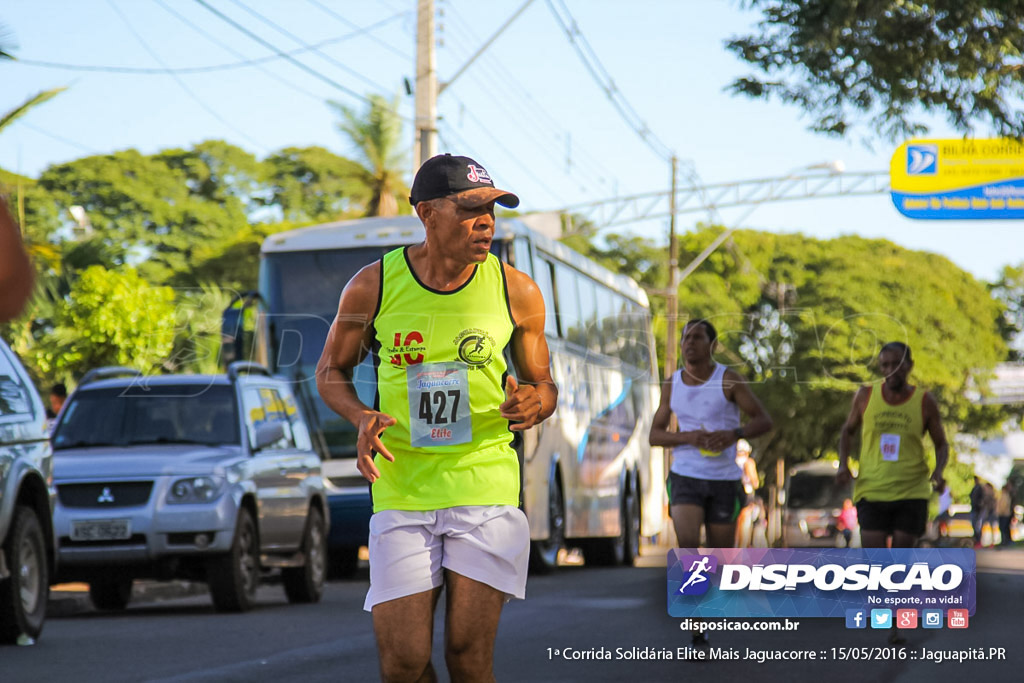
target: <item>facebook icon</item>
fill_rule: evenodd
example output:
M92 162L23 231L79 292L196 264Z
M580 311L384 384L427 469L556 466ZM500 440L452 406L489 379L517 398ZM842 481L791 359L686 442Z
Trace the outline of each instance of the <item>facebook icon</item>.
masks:
M866 628L867 624L866 614L866 610L862 609L846 609L846 628L861 629Z

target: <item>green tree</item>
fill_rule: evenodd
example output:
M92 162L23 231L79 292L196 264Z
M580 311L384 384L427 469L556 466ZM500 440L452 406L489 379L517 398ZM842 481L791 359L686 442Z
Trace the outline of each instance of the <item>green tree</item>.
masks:
M353 196L365 191L357 180L365 171L359 164L351 160L334 154L322 147L310 147L302 148L288 147L269 157L265 161L269 178L270 194L270 203L279 206L285 220L299 223L306 222L314 223L359 216L358 205L354 206Z
M163 370L173 373L193 372L203 374L215 374L223 371L220 365L221 323L221 314L230 302L232 292L213 284L206 284L200 287L175 290L175 335L172 351L162 363Z
M738 230L730 248L719 250L680 286L680 308L689 317L707 317L718 327L722 344L719 359L747 376L777 425L769 441L761 445L763 469L782 456L790 463L817 458L835 451L839 429L845 419L856 386L876 379L874 362L881 344L891 340L908 342L916 359L912 380L935 393L950 432L983 422L965 395L973 378L981 377L1006 356L1006 348L996 322L1002 309L981 284L942 256L904 249L890 242L849 236L825 241L799 235L782 235ZM683 235L681 261L694 257L718 234L720 227Z
M46 168L38 182L63 212L74 205L83 206L97 234L117 264L138 263L140 272L154 283L168 282L191 267L197 246L225 241L249 223L244 202L229 189L216 189L208 182L213 173L199 155L172 154L167 157L142 155L136 149L88 157Z
M398 97L390 101L379 95L372 95L366 111L362 114L351 108L336 102L329 102L341 118L337 128L351 141L359 167L353 176L358 184L358 192L354 198L363 204L365 216L392 216L412 212L407 202L408 188L403 181L402 122L397 112Z
M189 149L172 149L159 151L153 158L184 174L190 194L193 198L222 205L235 220L243 220L257 211L265 202L267 196L266 169L262 162L245 150L221 140L206 140Z
M956 130L967 132L979 121L990 125L999 135L1024 136L1024 118L1019 103L1024 91L1024 72L1021 68L1024 39L1024 0L935 0L926 3L907 0L747 0L743 3L762 12L757 33L734 38L726 44L732 52L758 69L760 73L734 80L731 91L753 97L776 98L799 107L812 116L812 130L841 136L858 123L892 141L928 130L920 119L928 112L944 116Z
M1024 337L1021 336L1024 331L1024 263L1014 266L1008 265L1004 267L998 279L991 287L992 295L1004 305L1004 312L999 321L1000 326L1003 336L1010 344L1010 351L1008 360L1018 362L1024 359Z
M49 315L35 326L20 326L14 331L14 348L39 378L74 382L90 369L105 365L125 365L149 372L162 365L172 351L175 337L175 297L172 288L151 286L130 267L115 272L97 265L84 270L72 286L66 299L51 301Z

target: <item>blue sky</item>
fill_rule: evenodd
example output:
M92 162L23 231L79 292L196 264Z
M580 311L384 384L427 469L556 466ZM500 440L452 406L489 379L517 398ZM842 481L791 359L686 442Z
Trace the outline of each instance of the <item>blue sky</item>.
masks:
M503 35L439 97L443 151L469 154L485 165L500 185L519 193L525 210L554 208L669 187L669 168L621 118L575 52L550 7L566 7L622 95L658 139L694 166L705 183L785 176L798 168L839 159L849 171L884 171L897 144L880 140L861 127L850 140L834 140L810 133L798 109L728 95L727 83L750 70L724 50L724 40L750 29L756 17L733 2L673 0L535 0ZM0 17L22 63L0 62L0 110L9 109L39 90L66 85L70 89L0 135L0 167L34 176L53 163L134 146L145 153L221 137L262 157L285 146L322 145L342 155L350 152L325 101L331 99L359 108L363 101L345 91L399 96L401 113L412 119L414 101L403 93L403 78L414 76L415 0L244 0L203 0L283 51L328 40L321 48L294 57L341 87L337 88L279 58L248 67L167 76L69 70L28 64L30 60L64 64L162 68L209 67L269 56L270 50L222 20L196 0L4 0ZM905 246L940 253L983 280L994 279L1003 265L1024 262L1024 244L1013 221L913 221L898 215L886 194L774 204L719 212L724 223L774 231L798 231L821 237L849 234L887 238ZM438 73L443 82L522 4L524 0L438 0ZM666 219L637 223L633 231L665 241ZM690 229L705 216L691 214L680 218L679 230ZM957 137L937 121L932 136ZM412 127L407 129L411 177Z

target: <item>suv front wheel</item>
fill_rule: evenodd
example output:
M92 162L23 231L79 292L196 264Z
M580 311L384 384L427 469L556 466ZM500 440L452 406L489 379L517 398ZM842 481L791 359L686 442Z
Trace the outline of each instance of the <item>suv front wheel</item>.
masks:
M283 586L288 600L293 603L311 603L319 601L322 595L326 571L326 538L324 520L320 510L311 507L307 520L302 549L305 559L303 566L282 569Z
M35 640L41 632L45 615L49 586L48 570L44 536L41 524L34 511L28 506L17 506L8 536L3 548L10 573L6 579L0 580L0 642L13 643L23 634Z
M211 561L208 567L208 584L213 602L217 610L225 612L240 612L249 610L253 605L255 594L259 579L258 538L255 523L250 512L244 508L239 513L235 534L231 549L228 553Z

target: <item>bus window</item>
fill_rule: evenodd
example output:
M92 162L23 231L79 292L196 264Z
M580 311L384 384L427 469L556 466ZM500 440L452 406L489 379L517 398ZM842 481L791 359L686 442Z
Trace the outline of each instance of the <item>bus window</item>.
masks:
M517 269L536 280L533 274L534 270L532 260L530 255L532 250L530 243L525 237L518 237L514 240L510 254L510 264Z
M559 320L559 328L564 338L576 344L585 345L582 330L582 319L577 290L577 276L574 270L568 267L556 267L555 272L555 294L557 298L557 309Z
M595 329L596 335L599 341L599 351L606 356L615 357L615 343L616 329L613 315L616 301L621 298L605 287L598 285L599 292L596 299L597 311L597 325Z
M534 279L540 290L545 303L545 332L549 337L559 337L558 319L556 315L555 300L555 295L553 290L552 277L553 264L542 258L535 251L533 260Z
M598 288L595 282L588 277L580 273L576 273L580 308L581 328L579 344L594 354L601 354L601 338L598 317Z

